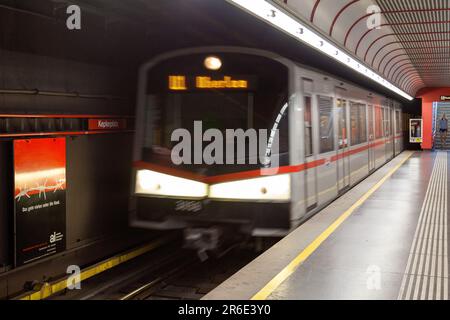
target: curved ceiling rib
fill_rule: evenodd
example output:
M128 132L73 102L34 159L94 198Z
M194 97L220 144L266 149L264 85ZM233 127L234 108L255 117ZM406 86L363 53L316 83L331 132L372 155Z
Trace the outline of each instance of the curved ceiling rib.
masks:
M348 3L343 7L340 10L336 15L334 18L332 23L330 27L329 34L331 36L332 36L334 28L335 25L337 21L344 11L348 9L352 4L359 2L359 0L353 0Z
M370 50L375 44L377 42L381 40L386 37L391 36L405 36L424 35L429 35L446 34L450 34L450 31L441 31L437 32L410 32L395 34L395 33L383 35L377 38L373 41L372 42L367 49L364 56L364 61L368 60L367 59L367 56ZM449 21L445 23L450 23L450 21Z
M377 50L372 59L371 65L375 65L375 61L378 55L379 54L386 48L389 46L394 45L399 45L402 43L399 41L393 41L386 44L385 44ZM392 50L388 52L388 54L392 52L400 51L404 51L405 53L405 48L403 47L397 47L397 48ZM377 69L379 70L380 68L380 64Z
M402 60L408 58L414 67L414 71L411 71L410 65L401 67L390 75L392 79L401 85L406 85L410 78L412 73L418 72L423 82L423 86L416 86L415 91L424 87L450 86L450 13L449 2L446 0L431 0L421 1L399 0L378 0L377 2L383 11L404 11L409 14L393 14L385 15L386 20L392 25L390 27L395 34L401 46L405 50L397 50L393 55L392 52L398 48L386 49L380 51L381 56L378 66L382 68L384 62L384 70L391 72L395 65L398 67ZM407 54L407 56L399 56L400 53ZM376 62L375 56L372 62Z
M409 75L407 81L405 81L405 87L409 90L414 90L418 87L423 86L423 81L421 77L417 75Z
M416 54L420 53L425 54L428 56L437 56L448 57L448 54L444 52L435 49L449 49L450 47L450 46L434 46L432 47L425 47L415 48L415 50L421 50L425 49L427 51L425 52L418 51L416 52L412 50L409 52L412 54ZM381 71L381 66L385 59L391 54L395 52L401 51L405 51L404 50L403 48L399 48L388 52L379 61L377 69ZM385 71L388 65L395 59L402 56L408 56L410 55L406 53L402 53L395 56L394 56L387 60L384 66L382 73L385 74ZM374 60L372 60L372 65L374 64Z
M420 84L414 83L412 84L408 84L407 87L409 90L414 90L418 91L419 89L419 88L423 87L423 84Z
M393 78L398 70L400 68L406 65L414 66L413 65L413 63L411 62L410 58L405 58L407 59L402 59L394 63L389 70L387 74L388 79L389 78ZM407 63L404 63L405 62ZM402 63L404 64L401 64Z
M408 57L410 56L406 53L402 53L394 56L389 59L384 66L383 71L382 69L382 74L386 75L386 70L393 61L394 63L389 69L388 74L389 74L395 64L399 62L399 61L395 61L395 63L394 60L401 57ZM378 70L380 70L381 64L384 61L382 60L381 60L379 65L378 66ZM400 61L405 61L405 59L401 59ZM386 54L385 58L387 56Z
M418 70L412 65L404 64L396 68L395 72L394 72L392 77L397 81L401 80L403 76L404 76L409 72L415 72ZM400 80L399 78L400 76Z
M408 57L411 54L416 54L422 53L427 55L444 54L448 57L448 53L444 53L439 49L450 49L450 46L431 46L427 47L421 46L422 47L412 48L409 50L410 54L405 53ZM384 61L389 55L390 54L398 51L402 51L405 52L405 48L398 48L387 52L379 62L378 65L377 70L380 70L381 66L381 65ZM396 42L391 42L385 45L379 49L372 59L372 65L376 64L375 63L375 60L380 52L386 47L392 44L397 44L401 42L397 41L394 41ZM427 52L421 52L421 50L427 50ZM414 50L420 50L416 52Z
M316 0L316 1L314 5L313 9L310 16L310 22L314 23L314 20L315 14L319 5L321 0ZM287 4L288 1L286 0L285 3Z
M381 10L380 13L381 14L385 16L392 14L399 14L418 13L435 12L450 11L450 8L438 8L436 9L427 9L405 10L397 10L385 11ZM358 23L362 21L367 19L373 15L377 14L375 13L368 13L364 15L355 20L355 21L347 31L344 42L344 45L347 45L347 42L348 38L355 27Z
M385 23L380 25L381 28L389 26L390 27L400 26L411 25L423 25L444 24L448 24L450 23L449 19L445 21L419 21L415 22L393 23ZM377 29L370 29L364 33L360 38L357 44L355 51L356 54L358 54L359 47L366 36L373 31L377 31ZM389 36L397 36L402 34L393 33L391 34L387 34L383 35L378 38L377 38L375 42L380 40L382 38ZM410 36L411 35L415 35L428 34L423 32L416 32L414 33L409 33ZM450 32L446 31L448 32L428 32L428 33L429 34L446 33L450 33ZM373 44L374 43L372 43L368 50L370 49ZM408 35L408 33L405 33L405 35ZM366 55L367 57L367 52Z

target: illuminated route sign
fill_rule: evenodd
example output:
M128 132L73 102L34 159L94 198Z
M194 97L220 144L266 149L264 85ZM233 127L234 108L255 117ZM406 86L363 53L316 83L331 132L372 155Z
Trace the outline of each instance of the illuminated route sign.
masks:
M219 78L215 77L199 75L199 76L171 75L169 75L168 80L168 86L169 90L176 91L199 90L211 89L228 90L251 90L255 88L255 82L254 77L238 76L224 76Z
M185 76L175 75L171 75L173 76L169 76L169 89L172 90L180 91L181 90L185 90L189 89L187 87L186 78Z
M199 76L197 77L196 78L196 88L203 89L247 89L248 87L248 81L246 80L234 80L230 77L225 76L223 80L212 80L211 77Z

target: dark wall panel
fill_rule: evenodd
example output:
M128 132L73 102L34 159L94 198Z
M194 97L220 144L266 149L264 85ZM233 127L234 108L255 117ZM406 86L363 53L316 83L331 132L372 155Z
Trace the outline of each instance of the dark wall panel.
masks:
M121 78L125 75L123 70L110 67L38 55L2 50L0 53L0 67L2 71L0 75L1 79L2 87L13 88L38 88L42 90L71 92L78 91L93 94L113 92L119 95L120 92L129 94L131 88L127 82Z
M122 69L105 66L83 63L75 61L9 51L0 49L0 90L34 90L72 94L76 92L85 97L72 97L40 95L0 93L0 112L33 113L93 113L116 114L130 114L134 113L135 79L136 70L132 68L128 69Z
M0 142L0 272L4 271L6 267L12 263L12 255L13 235L12 231L13 215L12 209L13 205L12 190L13 186L12 173L12 142Z
M16 52L0 49L0 113L20 113L108 114L133 115L135 106L135 91L136 69L102 65L20 52ZM67 230L67 249L90 243L94 240L122 233L128 229L128 214L129 180L131 171L132 133L113 134L71 137L67 137L67 208L66 212ZM12 169L11 141L0 142L0 273L5 270L1 265L10 266L14 240L13 228ZM2 93L1 90L35 90L68 94L77 93L85 95L94 95L97 97L74 97L20 93Z
M90 99L59 97L53 97L37 95L32 95L0 94L0 112L3 113L61 113L98 114L115 114L128 115L134 112L130 106L132 104L125 104L121 101L101 99Z
M132 134L114 134L113 135L85 136L74 138L68 138L67 143L67 244L68 249L75 247L97 238L114 234L124 230L128 227L128 219L127 212L129 196L129 182L131 174L131 156Z

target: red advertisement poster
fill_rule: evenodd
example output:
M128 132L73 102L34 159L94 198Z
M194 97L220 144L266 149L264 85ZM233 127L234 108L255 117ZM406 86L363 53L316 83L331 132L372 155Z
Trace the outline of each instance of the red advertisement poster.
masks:
M66 138L46 139L14 140L14 187L15 229L16 233L15 240L15 250L16 266L33 262L39 259L65 250L66 214Z

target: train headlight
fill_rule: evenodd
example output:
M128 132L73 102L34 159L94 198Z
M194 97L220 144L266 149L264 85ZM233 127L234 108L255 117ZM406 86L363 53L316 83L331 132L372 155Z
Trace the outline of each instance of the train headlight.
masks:
M221 59L215 56L207 56L204 61L204 65L207 69L212 70L218 70L222 67L222 63Z
M289 174L270 176L244 180L215 184L210 186L209 197L213 199L253 200L256 201L286 201L290 200L290 176Z
M169 175L149 170L138 170L136 176L135 194L141 194L157 196L163 196L187 198L205 198L208 194L208 185L204 183L196 181Z

